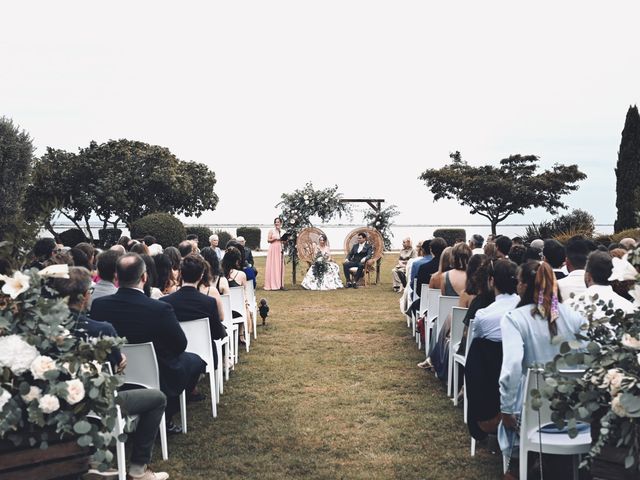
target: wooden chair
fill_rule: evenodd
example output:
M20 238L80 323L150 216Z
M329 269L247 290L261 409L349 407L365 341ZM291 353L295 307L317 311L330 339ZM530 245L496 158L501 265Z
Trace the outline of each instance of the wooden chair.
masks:
M345 238L344 245L345 257L349 254L351 249L357 242L357 235L362 232L366 233L368 242L373 246L374 252L372 258L367 261L364 270L364 274L362 278L358 283L366 286L371 284L370 275L372 271L376 271L376 262L383 257L384 251L384 241L380 232L374 228L368 227L358 227L350 232ZM355 267L351 269L351 273L354 273L358 270ZM378 281L378 277L376 274L376 285Z
M319 246L319 237L326 234L320 229L315 227L306 227L299 232L296 242L296 248L299 260L307 263L309 268L315 259L315 249L318 244Z

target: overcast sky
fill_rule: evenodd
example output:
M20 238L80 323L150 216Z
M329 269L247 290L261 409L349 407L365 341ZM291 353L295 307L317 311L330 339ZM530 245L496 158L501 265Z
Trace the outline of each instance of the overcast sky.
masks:
M281 194L303 186L308 180L321 189L336 184L345 197L381 197L401 211L396 223L485 223L451 201L433 203L429 191L417 178L424 169L445 165L450 151L459 150L471 164L495 163L513 153L540 155L544 167L557 163L577 163L588 176L579 191L565 198L569 207L589 209L600 223L612 223L615 217L615 165L625 114L630 104L640 103L640 72L638 30L639 2L540 1L536 2L314 1L143 2L27 1L4 3L0 17L0 115L8 116L32 135L39 155L48 146L74 151L90 142L126 138L166 146L181 159L207 163L216 173L219 207L201 217L204 223L269 223ZM551 218L538 209L522 217L509 217L508 224Z

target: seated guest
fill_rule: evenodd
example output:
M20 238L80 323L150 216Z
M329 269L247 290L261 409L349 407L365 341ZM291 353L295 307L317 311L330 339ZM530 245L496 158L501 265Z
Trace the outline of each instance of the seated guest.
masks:
M224 274L230 288L241 286L241 287L246 288L247 280L245 273L241 270L241 252L236 248L232 246L226 249L222 262L222 266ZM246 291L244 292L245 304L245 313L247 320L248 334L253 333L253 325L249 314ZM245 337L244 326L241 326L240 340L244 345ZM242 312L232 311L233 318L243 317Z
M216 234L212 234L209 238L210 245L218 257L219 260L221 260L223 256L223 252L221 248L219 246L219 236Z
M116 294L95 299L92 304L90 317L95 320L111 322L119 336L126 337L129 343L138 343L153 342L160 373L160 387L167 397L166 415L168 432L181 433L181 428L172 424L172 416L179 411L179 397L183 390L190 392L195 388L200 374L204 372L206 364L199 356L185 351L188 342L170 304L149 298L144 294L143 289L147 275L144 261L138 254L128 253L118 259L116 268L119 288Z
M632 238L627 237L622 239L619 242L623 249L630 250L636 248L637 242L636 240Z
M227 243L227 247L233 247L237 249L241 256L240 261L240 266L241 270L245 273L247 280L252 282L255 288L256 284L255 280L256 270L250 268L248 263L246 255L247 251L244 247L238 240L234 238Z
M120 254L125 254L126 252L126 251L125 247L119 244L116 244L112 246L108 249L111 250L116 251L122 253Z
M36 268L41 271L45 267L44 263L51 258L57 248L56 241L52 238L42 238L37 240L33 248L34 260L28 265L28 269L32 268Z
M92 268L89 262L89 260L86 254L83 250L76 247L72 247L68 253L72 256L74 266L82 267L92 271Z
M166 295L175 292L178 286L172 262L170 258L165 252L152 257L155 265L156 273L156 278L155 282L152 286L157 288L160 291L161 295Z
M160 390L152 389L123 390L118 393L119 403L124 415L135 415L139 417L135 432L128 434L132 447L129 470L129 478L145 480L166 480L170 476L164 472L152 472L147 466L151 460L152 451L162 416L166 406L166 397ZM51 286L64 298L68 298L69 310L75 321L71 330L72 335L81 338L97 338L101 336L118 336L113 326L107 322L99 322L86 317L84 312L89 300L89 289L91 285L91 274L87 269L80 267L70 267L68 279L60 278L54 279ZM116 372L122 372L126 367L126 357L117 350L112 350L108 358ZM116 478L117 470L113 469L102 472L91 468L83 478L91 479L108 478Z
M419 266L416 277L417 279L417 290L416 295L420 297L421 284L430 284L431 276L438 271L441 256L447 246L446 241L440 237L436 237L429 242L429 250L430 248L431 259L426 262L424 262Z
M115 244L120 245L127 251L129 243L131 240L131 238L127 236L121 236L117 242L117 243Z
M103 252L98 256L97 267L99 279L92 290L89 306L90 307L92 301L98 298L116 293L117 289L115 282L116 264L118 259L122 256L121 252L114 250L108 250Z
M157 241L155 237L151 235L146 235L143 239L143 243L144 243L149 247L152 245L157 243Z
M73 247L83 251L87 257L88 263L91 268L89 269L92 273L95 269L96 257L96 251L95 247L91 244L87 242L82 242Z
M140 255L149 255L149 250L148 246L144 243L143 242L138 242L131 247L129 251L133 253L136 253Z
M198 253L199 253L199 240L197 234L188 234L186 238L186 240L190 242L191 243L193 248L193 252Z
M465 376L468 404L468 425L471 435L478 440L484 439L488 433L496 433L500 417L499 379L502 362L502 338L500 324L502 317L517 306L521 298L516 294L517 285L516 264L509 260L503 259L495 262L489 276L489 286L492 290L495 301L483 308L476 311L474 317L473 334L465 368Z
M194 247L192 242L188 240L183 240L178 246L178 251L179 251L182 258L183 258L192 253L195 251Z
M516 236L511 239L512 241L512 246L515 245L524 246L524 241L522 237Z
M201 254L209 266L209 278L207 279L210 284L206 286L212 286L222 295L229 294L229 284L222 271L218 257L214 250L210 247L205 247L201 252Z
M544 246L544 240L540 239L535 239L530 242L530 247L538 249L541 251L543 250Z
M346 287L357 288L357 283L363 276L366 263L372 257L374 253L372 245L367 240L367 235L364 231L357 234L357 243L353 245L343 264L343 268L346 281ZM355 268L357 269L355 274L351 274L351 268Z
M416 256L408 260L405 269L405 276L407 283L406 288L402 291L402 295L399 300L401 313L405 314L409 309L413 300L413 285L411 280L411 273L413 268L413 264L419 259L424 258L421 256L423 242L419 241L415 248Z
M484 239L481 235L477 234L474 234L469 241L469 246L472 250L472 255L480 254L484 254L484 249L481 247L483 247Z
M566 258L566 253L565 248L559 241L552 239L548 239L544 241L543 254L543 260L548 263L552 267L557 280L563 279L566 275L563 270L562 271Z
M199 254L191 254L183 259L181 266L182 287L176 292L161 298L161 301L168 303L172 306L179 323L208 317L212 340L221 339L227 335L225 328L220 320L220 312L218 304L214 298L201 293L197 289L197 285L201 280L205 270L205 261ZM218 362L215 345L212 345L216 369Z
M527 369L536 365L544 365L559 354L561 342L575 340L585 324L585 319L566 305L557 303L557 282L551 266L544 262L531 261L520 266L518 270L518 292L521 298L517 308L506 314L501 321L503 357L499 383L500 393L501 423L498 430L498 439L502 452L512 452L508 473L518 472L518 467L514 461L518 455L519 431L517 416L521 414L524 396L523 384L526 378Z
M610 302L614 310L620 309L625 313L633 313L636 309L632 302L614 292L613 289L609 283L609 279L612 274L613 266L612 258L608 252L594 251L589 254L585 269L585 280L587 287L585 292L578 299L574 304L582 312L586 312L588 306L597 305L593 314L593 319L599 319L605 317Z
M526 261L532 260L539 261L541 260L543 255L542 250L542 249L537 247L531 246L529 246L526 250L524 260L522 263L526 263Z
M408 261L412 258L416 257L416 253L412 246L411 239L408 237L403 240L402 245L403 247L399 254L398 263L392 268L393 288L394 292L398 292L407 285L406 268Z
M524 263L526 257L527 249L524 245L518 244L513 244L509 251L508 258L518 265Z
M494 260L497 259L497 248L495 243L493 242L487 241L487 242L484 247L484 253L490 260Z
M156 286L158 282L156 277L158 277L154 259L149 255L142 254L140 255L143 260L145 264L147 275L147 279L144 285L143 290L146 296L155 299L160 299L164 295L160 289Z
M508 254L512 246L512 240L508 237L503 235L499 235L495 241L496 249L496 258L500 259L501 258L508 258Z
M428 284L429 288L441 290L444 281L444 277L445 273L452 269L452 251L453 247L447 247L442 251L439 262L438 271L433 274L430 279Z
M431 251L431 240L427 240L422 242L421 243L421 247L417 249L417 253L418 257L413 261L410 272L408 285L409 284L413 289L414 281L418 276L418 272L421 266L429 262L433 259L433 255ZM438 262L436 262L436 268L436 272ZM446 241L445 246L446 248Z
M182 259L182 256L179 250L175 247L171 247L164 248L164 254L170 259L172 266L173 274L173 278L177 281L179 274L180 263Z
M253 255L251 249L246 246L246 242L244 236L237 236L237 242L242 248L244 252L245 262L245 266L243 270L247 276L248 279L253 281L254 289L256 288L256 280L258 272L255 266Z
M572 305L578 297L586 291L585 274L585 267L588 256L590 252L589 246L584 237L577 235L569 239L566 246L566 265L569 273L566 277L558 281L558 285L561 301L565 303Z

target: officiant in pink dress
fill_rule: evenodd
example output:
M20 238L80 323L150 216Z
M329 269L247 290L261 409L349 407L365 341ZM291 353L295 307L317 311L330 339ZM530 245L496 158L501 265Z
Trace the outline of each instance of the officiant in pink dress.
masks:
M282 219L278 217L274 219L274 229L269 230L267 240L269 244L266 261L265 274L265 279L264 290L278 290L283 289L283 284L284 262L281 235Z

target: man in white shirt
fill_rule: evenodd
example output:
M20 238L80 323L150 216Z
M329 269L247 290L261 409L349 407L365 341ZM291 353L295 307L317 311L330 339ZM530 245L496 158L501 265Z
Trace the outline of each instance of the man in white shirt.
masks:
M587 287L585 281L585 267L589 251L589 246L586 240L581 236L575 236L570 239L566 246L566 266L569 272L567 276L558 281L559 292L563 303L572 305L578 297L585 293Z
M474 234L469 241L469 246L472 250L472 255L480 254L484 254L484 249L481 247L483 247L484 239L481 235L477 234Z
M220 248L218 246L219 242L219 238L217 234L212 234L209 238L209 240L211 247L215 252L218 257L219 261L220 259L221 261L224 254Z
M633 313L635 310L633 303L614 292L608 280L611 275L613 269L612 258L608 252L594 251L589 255L586 266L585 280L588 288L583 296L578 300L578 304L581 311L585 311L590 305L597 305L592 316L596 319L604 317L611 301L614 311L619 309L626 313Z

